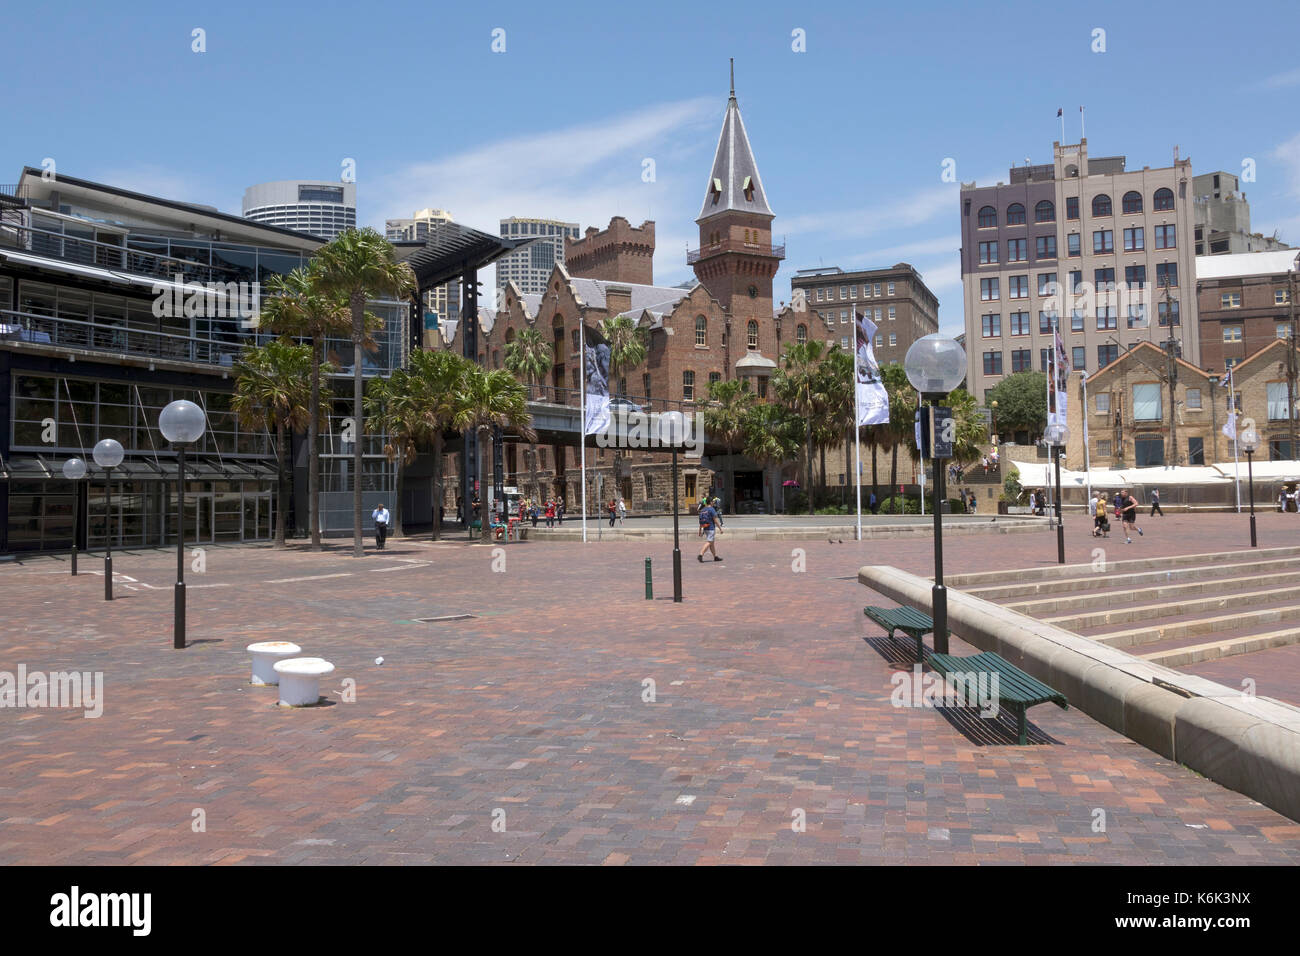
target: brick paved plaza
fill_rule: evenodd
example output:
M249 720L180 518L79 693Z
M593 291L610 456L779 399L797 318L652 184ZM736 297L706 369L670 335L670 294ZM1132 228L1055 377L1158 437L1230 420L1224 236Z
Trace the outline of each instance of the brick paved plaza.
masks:
M103 602L98 556L82 556L82 575L72 580L61 557L0 566L0 671L104 671L105 705L98 720L72 710L0 709L0 863L923 863L1300 864L1300 825L1154 754L1075 710L1040 706L1031 711L1031 746L1016 747L1006 725L988 727L968 713L892 707L890 675L913 662L908 644L886 641L860 610L878 598L855 582L859 565L890 564L922 574L933 570L929 538L843 543L719 539L722 564L696 564L694 529L684 525L685 604L671 603L670 550L661 542L526 542L495 550L463 542L392 541L386 552L352 560L340 542L323 554L251 546L208 549L205 573L189 573L190 649L171 650L173 551L116 554L117 601ZM250 687L247 643L287 638L338 666L322 684L326 707L282 711L274 690ZM1131 547L1115 537L1105 542L1113 559L1234 548L1248 543L1245 517L1217 515L1157 518ZM949 573L1055 563L1055 533L956 535L945 546ZM1295 647L1273 650L1258 692L1283 697L1300 683ZM1261 546L1300 543L1300 518L1261 514ZM1094 545L1081 518L1068 522L1068 561L1088 561ZM643 600L643 558L655 558L655 601ZM806 550L806 573L791 571L794 548ZM415 620L460 613L474 618L435 624ZM655 702L642 701L646 678L655 681ZM196 809L204 812L206 832L193 832ZM345 680L355 680L355 702L345 701ZM790 826L802 809L806 832Z

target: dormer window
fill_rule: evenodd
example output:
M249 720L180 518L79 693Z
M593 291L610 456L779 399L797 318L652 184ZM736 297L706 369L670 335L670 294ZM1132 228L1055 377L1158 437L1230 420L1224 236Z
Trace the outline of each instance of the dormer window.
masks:
M754 199L754 186L752 177L746 176L743 182L742 188L746 200L752 202Z
M717 178L711 179L710 194L712 204L716 205L721 197L722 191L722 185L721 180Z

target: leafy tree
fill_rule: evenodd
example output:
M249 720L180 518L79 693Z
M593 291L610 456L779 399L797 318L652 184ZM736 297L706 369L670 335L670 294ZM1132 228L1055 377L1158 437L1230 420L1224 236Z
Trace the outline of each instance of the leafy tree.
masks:
M621 379L628 371L638 367L646 360L648 353L648 333L646 329L637 325L636 321L626 314L603 318L598 324L598 330L610 348L609 391L612 396L620 395L622 390L617 387ZM616 447L613 456L614 462L615 488L619 487L622 457L622 450Z
M830 349L818 368L819 384L817 391L821 398L821 407L815 432L821 458L821 487L823 498L826 494L826 471L825 456L827 449L843 446L847 449L852 443L855 424L855 391L854 360L852 354L835 345Z
M746 412L742 432L743 453L766 469L770 466L778 465L796 457L801 446L805 425L798 415L784 405L768 402L757 402ZM774 493L772 500L777 500Z
M282 339L271 341L262 346L246 346L234 367L235 385L230 405L243 425L250 428L264 428L276 436L278 491L275 547L285 547L287 513L289 504L288 475L288 435L295 430L302 430L311 418L324 418L328 413L328 405L317 398L316 416L312 416L312 390L310 386L311 347ZM326 364L325 372L333 370Z
M310 406L320 406L323 353L325 340L330 337L341 337L348 333L349 317L346 305L337 298L325 294L320 288L318 272L300 268L283 275L275 275L266 283L267 296L259 313L259 325L277 334L308 340L311 348L310 384L311 390ZM312 417L308 424L309 480L309 522L312 551L321 550L320 507L320 460L319 419Z
M530 442L536 440L536 434L531 425L531 417L527 409L527 396L524 386L505 370L485 370L475 364L467 370L463 384L463 401L459 403L452 424L460 430L475 429L481 448L489 440L492 428L496 426L514 429ZM486 494L479 499L485 503L481 511L481 542L490 542L490 520L486 505ZM479 488L486 489L485 456L479 455Z
M1041 434L1045 428L1047 415L1046 393L1047 381L1043 372L1019 372L1006 377L991 390L987 400L997 400L998 431L1005 433L1026 430L1032 435Z
M825 401L820 389L824 383L817 371L824 353L822 342L810 341L788 343L782 356L782 366L773 378L774 390L778 398L804 420L804 483L809 494L808 513L814 515L812 464L814 419Z
M954 418L955 434L953 461L960 463L973 461L979 458L987 438L986 428L977 400L963 388L959 387L948 396L944 403L952 409Z
M416 279L410 267L395 260L393 246L373 228L347 230L317 251L313 265L317 272L319 287L327 294L345 299L350 310L354 353L353 409L355 434L353 464L353 508L354 556L363 557L362 508L364 423L363 410L363 353L366 337L366 300L377 298L407 299L416 293Z
M915 431L916 392L908 379L901 363L891 363L881 367L881 378L886 388L890 405L890 421L885 428L890 442L891 456L890 489L896 495L899 447L905 448L913 461L917 460L918 453L915 447L914 435Z
M721 441L726 449L727 461L725 472L727 507L734 515L736 508L734 489L734 469L731 458L734 447L743 441L747 418L756 400L747 379L709 382L708 389L710 404L703 410L706 433Z
M506 345L505 368L528 385L530 392L551 371L553 347L540 330L534 327L521 329L513 340ZM541 496L537 475L537 446L534 441L530 444L531 458L531 495L536 499Z

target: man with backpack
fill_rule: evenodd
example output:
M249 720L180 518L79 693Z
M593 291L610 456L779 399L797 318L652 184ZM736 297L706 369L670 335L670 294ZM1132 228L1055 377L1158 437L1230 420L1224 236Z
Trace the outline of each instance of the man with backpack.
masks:
M705 501L700 504L699 517L700 536L705 537L706 542L697 556L697 561L704 563L704 555L706 551L711 552L715 563L724 560L716 553L715 538L719 524L717 512Z

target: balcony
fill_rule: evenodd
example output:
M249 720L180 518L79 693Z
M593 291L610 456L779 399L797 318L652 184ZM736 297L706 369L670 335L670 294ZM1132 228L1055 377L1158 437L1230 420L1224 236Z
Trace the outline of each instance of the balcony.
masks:
M785 244L777 245L769 243L757 243L728 239L693 250L688 249L687 256L687 265L693 265L702 259L726 253L736 253L769 256L779 259L785 259Z
M155 359L230 367L244 346L257 343L257 334L252 331L230 331L223 340L180 335L152 330L105 324L37 314L0 310L0 343L27 343L140 356Z

